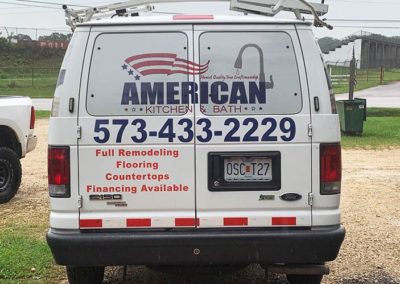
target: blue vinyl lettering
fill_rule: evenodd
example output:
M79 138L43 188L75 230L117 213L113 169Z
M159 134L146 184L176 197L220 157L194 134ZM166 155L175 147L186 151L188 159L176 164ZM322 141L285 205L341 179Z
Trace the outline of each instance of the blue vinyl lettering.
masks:
M214 129L212 122L209 118L201 118L196 121L196 140L200 143L205 143L209 142L214 138L219 140L221 136L224 142L232 143L249 142L277 142L275 141L289 142L294 140L296 136L296 123L291 117L284 117L278 121L274 118L270 117L258 118L248 118L241 120L231 117L224 120L222 129ZM111 120L105 119L96 119L94 125L94 134L93 139L96 143L103 144L111 141L118 144L123 143L125 132L131 134L130 138L133 143L145 143L149 137L153 139L159 139L164 142L175 143L191 143L195 137L194 132L194 124L193 120L188 118L176 119L169 118L157 129L148 129L148 125L144 119L133 119L130 123L130 119L115 119ZM238 130L243 129L243 131Z

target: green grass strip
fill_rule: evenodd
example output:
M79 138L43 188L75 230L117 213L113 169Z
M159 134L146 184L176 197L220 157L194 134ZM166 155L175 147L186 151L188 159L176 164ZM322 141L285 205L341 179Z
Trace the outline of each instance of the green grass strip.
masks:
M55 86L45 86L41 87L37 86L39 87L18 87L12 88L4 87L0 87L0 95L3 96L27 96L33 98L53 98L54 93L55 89Z
M396 147L400 147L400 116L394 116L390 117L368 117L367 120L364 124L364 131L362 136L348 136L342 135L342 143L343 147L348 148L376 149L385 148Z
M381 73L379 69L368 70L368 77L367 74L367 70L360 69L362 70L357 70L357 84L354 91L358 91L374 87L381 85L380 80ZM400 81L400 69L393 69L389 70L384 70L384 77L383 84L389 84L396 81ZM337 94L348 93L349 89L348 82L342 82L342 84L333 84L333 90L336 95ZM332 75L349 75L349 67L333 67L332 71ZM367 77L369 78L367 82Z
M21 230L14 230L10 228L2 229L0 236L0 281L4 282L7 280L36 280L49 278L53 264L53 259L49 248L44 240L31 238Z
M367 117L399 117L400 115L400 108L368 108L367 106Z
M39 110L35 110L35 116L37 119L44 118L49 118L51 114L51 111L45 111Z

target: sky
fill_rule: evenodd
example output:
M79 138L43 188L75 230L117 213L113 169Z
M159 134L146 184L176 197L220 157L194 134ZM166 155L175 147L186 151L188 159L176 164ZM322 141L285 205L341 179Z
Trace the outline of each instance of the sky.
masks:
M338 38L343 38L360 30L392 36L400 36L400 0L325 0L325 3L329 5L329 12L324 17L335 28L331 31L325 28L315 28L314 32L317 38L328 36ZM68 32L69 28L65 23L64 11L56 5L40 4L22 0L0 0L0 31L4 37L7 32L30 34L34 38L41 35L48 34L54 31L64 32ZM160 4L155 5L155 12L202 13L221 14L229 12L229 2L217 3L198 3ZM73 0L43 0L42 2L60 3L60 7L63 3L71 4L93 6L103 5L114 1L85 0L81 1ZM282 14L278 17L294 17L290 14ZM42 6L40 7L27 7L22 5ZM45 29L36 31L32 28ZM17 31L14 27L18 27Z

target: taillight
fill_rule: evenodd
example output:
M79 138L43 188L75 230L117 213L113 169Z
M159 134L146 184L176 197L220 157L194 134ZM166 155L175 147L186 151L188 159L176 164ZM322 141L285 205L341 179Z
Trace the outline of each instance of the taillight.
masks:
M59 147L49 146L48 151L48 179L49 191L50 197L61 197L63 198L70 197L70 152L69 147Z
M340 193L341 189L341 174L342 170L341 163L341 147L339 143L333 144L321 144L320 147L320 193L323 195L336 194Z
M35 110L33 106L31 108L30 124L30 129L34 129L35 125Z

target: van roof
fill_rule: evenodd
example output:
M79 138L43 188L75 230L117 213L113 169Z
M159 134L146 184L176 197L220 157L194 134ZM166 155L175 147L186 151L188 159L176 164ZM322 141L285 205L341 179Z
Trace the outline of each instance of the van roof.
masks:
M112 25L159 24L190 24L197 23L202 24L227 23L231 24L236 23L251 24L258 23L265 24L290 24L311 25L312 23L308 21L303 21L295 19L281 19L272 17L253 15L246 15L242 14L238 15L223 15L201 14L187 14L165 15L157 15L149 14L151 15L125 17L121 17L98 19L94 19L88 22L80 24L78 26L99 26Z

